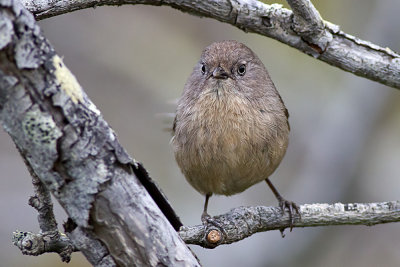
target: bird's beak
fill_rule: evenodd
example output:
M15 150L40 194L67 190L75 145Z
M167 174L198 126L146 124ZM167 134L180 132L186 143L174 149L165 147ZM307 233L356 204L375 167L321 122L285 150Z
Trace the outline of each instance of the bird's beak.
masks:
M228 74L222 67L218 66L219 67L215 68L212 74L213 77L217 79L226 79L230 76Z

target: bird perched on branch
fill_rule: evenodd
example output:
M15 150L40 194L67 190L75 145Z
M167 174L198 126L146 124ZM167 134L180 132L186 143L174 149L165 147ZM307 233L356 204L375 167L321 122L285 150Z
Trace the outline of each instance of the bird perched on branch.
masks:
M212 194L231 195L239 193L253 185L265 180L275 195L283 212L288 209L291 227L293 223L293 212L299 213L299 208L294 202L288 201L281 196L268 178L273 173L280 163L286 151L289 131L288 112L267 71L263 64L253 51L243 44L235 41L224 41L213 43L204 49L199 61L187 81L177 107L173 128L174 135L172 141L176 160L187 181L199 192L205 196L205 203L202 218L203 223L211 219L207 212L208 200Z

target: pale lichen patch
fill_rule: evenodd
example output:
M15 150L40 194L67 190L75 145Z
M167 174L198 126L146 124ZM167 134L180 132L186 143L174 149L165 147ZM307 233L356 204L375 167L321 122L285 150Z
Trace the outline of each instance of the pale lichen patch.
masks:
M57 54L53 58L53 64L55 69L54 74L56 78L61 89L62 90L70 97L72 101L76 104L83 101L83 93L81 87L78 82L76 78L65 65L62 60Z
M27 137L36 145L42 145L40 146L49 145L55 145L56 141L62 134L60 130L59 130L51 116L43 114L41 114L39 110L31 111L27 112L25 117L22 123L22 128L26 137Z

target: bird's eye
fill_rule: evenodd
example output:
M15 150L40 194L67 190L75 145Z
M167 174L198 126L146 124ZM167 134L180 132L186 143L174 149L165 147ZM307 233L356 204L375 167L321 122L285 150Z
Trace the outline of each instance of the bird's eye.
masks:
M242 64L238 67L237 71L239 75L243 76L245 74L246 70L246 66L243 64Z
M205 74L206 73L206 69L205 64L202 64L201 71L202 74Z

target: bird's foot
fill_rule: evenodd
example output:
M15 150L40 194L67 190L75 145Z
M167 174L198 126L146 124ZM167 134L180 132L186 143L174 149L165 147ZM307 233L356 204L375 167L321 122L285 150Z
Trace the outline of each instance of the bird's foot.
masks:
M289 201L281 197L282 198L278 199L280 208L281 208L282 212L284 215L286 208L288 211L290 223L290 231L292 231L294 224L294 213L296 213L299 217L300 220L301 218L300 209L298 205L295 203L291 201ZM283 230L281 230L282 237L284 237L283 232Z
M206 212L203 212L201 216L201 220L203 225L206 227L208 227L208 225L212 225L220 229L223 229L220 223L212 217Z

